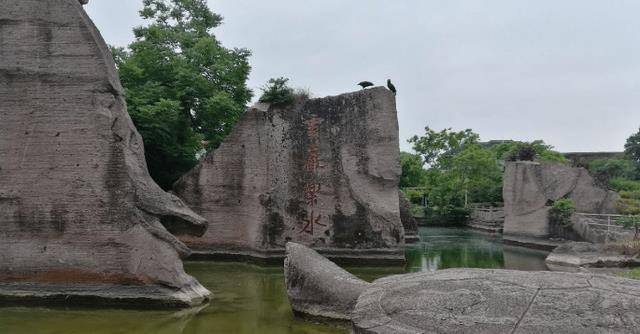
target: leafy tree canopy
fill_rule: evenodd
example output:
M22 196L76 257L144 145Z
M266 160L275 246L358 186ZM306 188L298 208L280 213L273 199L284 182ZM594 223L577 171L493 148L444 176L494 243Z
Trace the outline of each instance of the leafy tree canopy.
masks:
M424 186L427 178L426 171L423 167L423 163L422 159L420 155L413 154L406 152L400 152L400 160L402 168L402 174L400 180L400 187L419 187Z
M413 148L418 154L422 156L424 164L431 166L446 165L451 158L462 149L465 145L478 143L479 135L475 133L470 129L456 132L449 128L438 132L426 126L424 136L415 136L409 139L409 143L413 143Z
M633 161L624 159L599 159L591 162L588 167L591 174L599 181L603 184L608 184L610 180L617 178L626 179L633 179L637 176L638 170L636 165Z
M246 83L250 70L249 61L250 51L243 49L226 49L215 37L212 30L222 24L222 17L214 13L208 8L205 0L144 0L140 14L149 24L134 29L135 41L126 48L113 48L114 57L125 91L129 114L144 139L147 162L152 177L165 189L170 188L173 182L196 164L196 153L203 149L212 149L217 147L239 119L252 96L252 92L247 88Z
M625 146L625 151L626 155L636 162L640 164L640 129L639 131L628 138L626 143Z

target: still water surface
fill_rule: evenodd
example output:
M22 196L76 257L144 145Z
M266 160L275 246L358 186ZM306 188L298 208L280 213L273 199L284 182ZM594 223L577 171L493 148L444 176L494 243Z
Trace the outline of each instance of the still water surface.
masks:
M209 305L195 309L176 312L166 311L98 310L29 308L0 308L0 334L83 334L87 333L106 334L127 333L164 334L237 333L246 334L307 334L348 333L347 327L325 325L294 319L287 300L281 267L261 267L237 263L201 262L189 262L185 264L187 271L213 292L214 298ZM420 232L423 242L407 247L407 268L347 268L363 279L369 280L397 273L460 267L491 268L501 268L525 270L546 270L544 263L546 253L503 245L500 239L468 230L444 228L423 228Z

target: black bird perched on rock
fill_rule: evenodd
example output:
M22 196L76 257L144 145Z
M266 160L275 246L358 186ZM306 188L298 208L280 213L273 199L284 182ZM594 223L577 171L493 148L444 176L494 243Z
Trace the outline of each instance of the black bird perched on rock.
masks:
M371 82L367 81L363 81L357 84L363 88L361 89L367 89L365 88L373 86L375 85Z
M387 85L388 89L394 93L395 95L397 92L396 87L393 85L390 79L387 80Z

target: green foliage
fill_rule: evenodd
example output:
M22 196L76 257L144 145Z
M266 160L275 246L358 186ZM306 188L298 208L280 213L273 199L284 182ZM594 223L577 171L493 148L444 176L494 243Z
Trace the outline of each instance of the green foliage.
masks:
M636 268L631 270L623 272L617 274L617 276L625 278L640 280L640 268Z
M572 200L566 199L560 199L554 203L552 207L549 211L549 218L551 222L559 225L566 226L571 226L572 222L571 218L575 211L575 206Z
M411 209L411 213L413 217L419 218L423 218L425 215L425 207L420 205L414 204L412 202Z
M449 159L457 153L466 145L478 143L479 135L475 133L469 128L463 131L455 132L450 128L437 132L426 126L425 133L422 137L415 136L408 140L413 144L413 148L418 154L422 156L424 164L431 166L439 166L446 165Z
M622 198L634 199L635 200L640 200L640 191L620 191L619 193Z
M629 179L619 178L614 178L610 180L611 189L617 192L626 191L640 191L640 181L628 180Z
M625 152L627 156L635 162L640 164L640 129L638 132L632 135L628 138L626 143L625 146Z
M239 119L252 95L246 84L250 69L248 61L251 52L245 49L225 49L211 31L222 23L222 18L208 8L205 0L144 0L140 14L149 24L134 29L135 39L126 49L116 48L112 49L121 80L125 90L129 114L143 137L149 171L156 182L165 189L169 189L173 182L196 164L196 153L203 148L212 149L217 147Z
M502 202L502 160L528 160L549 161L567 163L566 158L541 140L537 140L530 143L511 141L479 143L479 135L469 129L456 132L449 128L438 132L426 126L424 136L413 136L409 141L413 146L414 150L422 157L422 161L428 168L425 173L428 202L428 213L431 218L444 220L465 219L468 214L467 206L471 203L492 202ZM411 157L411 166L416 165L415 157ZM404 164L410 165L407 160L403 165L403 174L405 169Z
M450 174L449 181L454 183L453 188L457 188L461 192L460 196L465 196L465 204L475 202L497 202L501 201L502 179L502 172L499 164L491 152L476 145L468 145L457 155L452 158L450 167L446 172Z
M501 144L493 150L498 153L498 158L507 161L535 161L533 160L541 161L566 163L567 159L560 153L553 150L553 146L547 145L541 140L536 140L532 142L519 142L517 141Z
M424 191L417 189L407 188L403 188L402 190L405 195L410 202L416 204L422 204L425 193Z
M444 164L439 168L432 167L427 174L428 199L429 209L435 217L450 218L445 220L463 219L468 215L467 204L477 202L500 202L502 198L502 170L497 160L492 152L475 144L465 145L461 151L450 157L445 168Z
M400 180L400 188L409 187L420 187L425 185L427 176L423 166L422 158L418 155L405 152L400 152L400 159L402 170L402 174Z
M262 88L263 94L258 101L262 102L269 103L273 104L277 106L282 106L290 104L295 100L294 89L288 86L288 78L281 77L279 78L274 78L270 79L266 85Z
M614 191L618 192L621 197L617 204L620 213L630 215L640 215L640 181L636 181L620 178L615 178L610 180L609 184Z
M615 221L616 223L617 224L622 226L626 229L633 229L634 231L634 240L638 240L638 238L640 234L640 216L636 215L629 215L631 216L626 216L622 218Z
M608 184L613 179L629 179L634 178L637 171L637 166L633 161L624 159L599 159L591 162L588 167L589 172L602 184Z

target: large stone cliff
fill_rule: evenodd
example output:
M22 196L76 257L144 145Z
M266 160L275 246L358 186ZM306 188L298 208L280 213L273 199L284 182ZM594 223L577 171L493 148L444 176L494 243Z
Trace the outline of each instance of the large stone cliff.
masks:
M174 186L175 192L211 223L209 230L202 238L187 236L180 238L202 254L243 254L257 257L270 256L283 257L285 242L292 241L313 247L337 257L366 257L380 251L380 256L403 257L400 247L405 236L400 219L397 187L400 173L397 117L394 94L384 88L379 87L333 97L296 101L293 105L283 108L261 104L249 109L234 130L219 148L204 158L198 166L180 179Z
M180 199L161 190L150 178L145 161L142 140L127 113L123 93L109 49L77 0L0 0L0 301L22 302L135 304L145 306L185 306L202 303L210 293L183 270L181 258L189 255L189 249L162 226L201 236L207 228L205 219L191 211Z
M577 212L588 213L615 213L618 196L615 192L609 191L598 186L586 169L572 167L561 164L519 161L508 163L505 169L503 191L505 215L504 234L509 235L536 237L548 237L550 234L548 214L554 202L560 199L567 198L573 201Z

